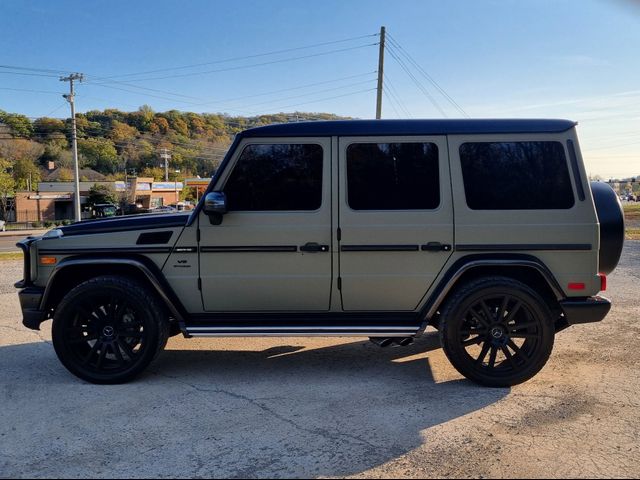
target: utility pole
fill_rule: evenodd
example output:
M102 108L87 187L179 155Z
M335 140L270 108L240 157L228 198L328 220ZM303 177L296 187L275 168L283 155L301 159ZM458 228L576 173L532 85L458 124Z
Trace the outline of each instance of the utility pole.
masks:
M380 32L379 54L378 73L377 91L376 114L376 119L381 119L382 115L382 103L383 87L384 65L384 58L385 44L386 30L385 26L382 26Z
M166 148L163 148L160 154L160 158L164 160L165 176L165 182L168 182L168 162L171 158L171 155Z
M79 180L78 155L77 148L77 136L75 110L74 100L75 96L74 85L75 80L83 81L84 75L79 73L75 73L65 77L61 77L59 81L68 81L70 85L70 93L62 96L70 103L72 127L72 149L74 168L74 201L75 221L77 222L81 221L80 195Z

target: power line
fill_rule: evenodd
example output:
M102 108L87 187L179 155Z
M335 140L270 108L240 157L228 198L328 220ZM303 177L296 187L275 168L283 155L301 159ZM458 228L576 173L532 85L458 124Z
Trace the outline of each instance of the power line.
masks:
M112 76L106 77L102 77L102 79L107 79L120 78L141 75L193 68L223 63L227 63L242 60L280 54L289 52L341 43L377 36L379 35L377 33L373 34L365 35L340 40L318 43L316 44L278 50L257 54L207 62L181 66L158 69Z
M0 87L0 90L17 91L22 92L37 93L48 94L63 95L63 92L40 90L26 89L18 88Z
M304 94L278 98L246 105L221 107L234 111L250 115L256 113L245 109L261 105L271 104L290 99L299 98L342 89L364 84L371 82L373 79L360 82L356 82L336 87L308 92ZM123 91L130 93L162 99L167 101L179 103L192 106L206 106L215 102L209 102L201 103L177 100L158 95L136 92L128 89L102 84L93 84L101 87ZM310 84L306 86L289 89L290 90L305 88L309 86L336 82L332 80L327 82L318 82L314 84ZM254 95L244 97L246 98L266 95L270 93ZM351 76L340 79L342 80L357 77L355 76ZM227 103L232 100L223 100L218 103ZM287 89L283 89L275 92L287 91ZM243 109L237 108L242 107Z
M294 90L298 90L310 87L328 84L360 77L373 75L377 73L376 71L369 72L353 75L325 81L318 82L292 87L249 95L222 100L218 100L208 101L200 105L207 105L217 103L228 103L233 101L269 95L272 94L286 92Z
M131 79L127 82L133 82L157 80L179 78L231 71L270 65L274 64L290 62L303 59L319 57L337 53L341 53L378 45L377 41L376 43L366 44L348 48L338 49L306 55L252 64L232 67L221 69L187 73L155 77L150 77L138 79ZM110 83L124 83L113 80L106 80ZM91 82L95 84L105 82L100 82L100 78L96 77L97 82Z
M65 102L64 102L50 112L45 115L44 117L49 117L47 116L51 115L59 110L63 107L66 106L67 102L66 100Z
M0 71L0 74L16 75L25 76L50 77L48 78L58 78L59 75L50 74L36 73L22 72L4 71Z
M407 52L391 34L388 34L390 42L399 52L399 53L404 55L407 59L440 93L462 114L468 118L471 118L464 109L448 94L444 88L439 85L431 75Z
M404 104L401 100L399 95L396 90L387 73L385 73L385 79L384 77L385 84L389 87L388 89L390 96L394 97L399 106L403 111L407 117L412 118L412 116L404 105Z
M325 89L303 94L293 96L285 97L275 100L270 100L247 105L243 105L243 108L252 107L262 105L275 103L281 101L298 98L305 97L322 93L339 90L365 84L370 84L375 79L370 79L368 80L362 81L336 87Z
M280 109L289 108L312 103L318 103L318 102L341 98L358 94L363 93L374 91L377 89L375 87L370 89L366 89L335 96L319 99L311 101L277 107L274 109Z
M55 74L60 75L58 74L63 74L69 70L42 69L40 68L25 67L19 66L0 65L0 68L7 69L16 70L20 70L36 72L42 72Z
M424 86L407 67L403 60L399 58L396 54L391 48L391 44L388 43L387 50L394 59L411 79L422 93L426 96L435 108L446 118L448 117L445 111L443 110L435 99L428 91Z
M402 117L401 116L398 110L395 105L395 103L392 99L387 90L383 90L383 94L385 97L389 102L392 107L392 108L396 114L396 118L400 119Z

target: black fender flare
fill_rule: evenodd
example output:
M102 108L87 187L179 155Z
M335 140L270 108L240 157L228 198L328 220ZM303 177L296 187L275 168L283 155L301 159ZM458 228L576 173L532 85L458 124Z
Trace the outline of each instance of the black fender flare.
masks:
M115 265L136 268L148 280L153 289L159 296L169 310L171 314L178 322L182 331L186 331L184 327L187 314L182 304L162 275L159 268L153 263L142 258L134 257L127 257L117 258L104 256L90 257L71 257L63 259L55 268L48 280L40 305L40 310L46 311L49 299L56 277L64 270L72 267L85 266Z
M433 318L451 290L456 286L463 274L475 268L486 267L521 267L533 269L542 275L558 301L565 299L565 294L553 274L541 260L531 255L523 254L495 254L477 254L464 256L458 260L448 269L427 301L420 311L420 316L422 320L421 333L425 330L429 322Z

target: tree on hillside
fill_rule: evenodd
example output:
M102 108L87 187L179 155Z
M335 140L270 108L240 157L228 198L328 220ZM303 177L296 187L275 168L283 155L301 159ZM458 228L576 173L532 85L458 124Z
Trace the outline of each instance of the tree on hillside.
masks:
M3 140L0 140L0 156L12 162L24 158L35 161L44 153L44 147L39 143L25 139L7 139Z
M69 144L65 136L61 133L51 133L46 137L44 144L44 151L39 160L41 165L46 168L48 167L48 162L55 162L56 167L63 164L66 160L67 156L70 160Z
M150 132L153 134L167 134L170 128L169 123L166 118L160 117L155 117L150 127Z
M13 196L15 192L15 182L11 173L10 174L11 164L7 159L0 158L0 218L6 221L7 217L9 198Z
M141 177L147 177L154 178L155 181L163 181L165 172L163 168L159 167L152 167L148 166L148 167L143 168L140 172L138 176Z
M108 136L117 144L129 142L134 140L139 133L135 127L127 125L128 124L115 120L114 120L111 127L111 131Z
M15 188L18 190L25 190L29 189L33 190L37 189L37 185L41 180L42 177L40 168L36 165L35 161L29 158L23 157L13 162L13 176L15 183Z
M86 165L102 173L112 173L116 172L119 166L119 162L117 152L113 143L110 139L102 138L88 138L78 140L78 151L85 159Z
M64 166L60 167L56 170L58 181L63 182L69 182L74 181L74 173L72 169L68 166Z
M45 149L41 144L25 139L14 139L12 140L0 140L0 156L10 162L13 171L12 176L15 183L13 188L22 189L26 189L30 183L33 187L41 178L41 172L36 162L42 155Z
M87 117L82 114L76 114L76 120L77 134L79 138L94 137L101 137L106 134L106 131L102 124L96 121L90 121ZM69 119L66 123L68 131L71 131L71 123Z
M0 110L0 123L3 123L8 126L13 136L18 137L29 138L33 132L33 126L29 118L24 115L4 112L5 111Z
M43 117L35 120L33 124L33 130L36 134L45 136L50 134L59 133L63 134L67 131L66 126L63 120L53 118Z
M126 123L134 127L141 132L148 132L154 119L155 114L151 107L147 105L143 105L135 112L130 113L127 117L127 121Z

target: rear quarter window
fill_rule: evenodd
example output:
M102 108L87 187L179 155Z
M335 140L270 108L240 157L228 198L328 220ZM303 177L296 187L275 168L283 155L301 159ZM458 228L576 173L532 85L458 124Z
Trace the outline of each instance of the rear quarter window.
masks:
M474 210L521 210L568 209L574 206L574 197L564 148L560 142L529 141L525 142L471 142L462 144L459 151L467 206Z

